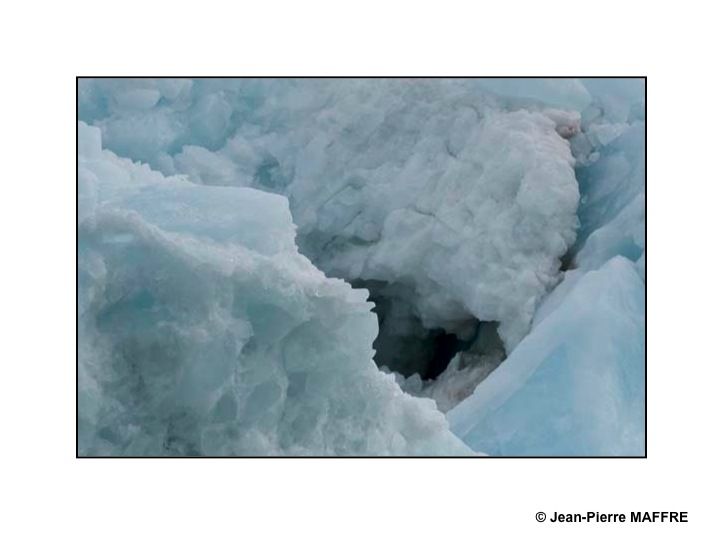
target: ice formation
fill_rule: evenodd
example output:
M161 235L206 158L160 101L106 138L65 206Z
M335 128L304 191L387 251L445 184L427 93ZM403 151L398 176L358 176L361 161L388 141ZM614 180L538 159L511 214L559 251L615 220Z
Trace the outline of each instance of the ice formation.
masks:
M476 451L494 454L643 454L644 362L644 286L644 86L641 80L509 79L304 79L81 79L79 85L78 117L95 128L81 126L79 186L82 446L88 453L341 454L463 453L469 450L453 436L431 402L402 393L432 398L449 419L451 429ZM301 377L285 364L283 352L294 339ZM583 300L603 308L587 312Z
M83 455L453 455L471 453L453 434L432 401L410 397L372 363L372 342L377 332L377 322L365 291L326 277L296 250L294 230L286 198L246 188L198 186L180 178L166 176L101 149L100 129L79 125L79 453Z
M597 270L588 272L553 311L545 317L496 370L478 386L474 394L451 411L449 415L454 431L472 447L478 447L493 455L642 455L644 448L644 343L640 338L644 330L644 283L631 262L622 257L615 257Z
M573 268L564 273L563 281L545 298L535 313L532 330L501 366L479 384L472 395L448 413L452 428L472 447L494 455L645 455L645 168L644 86L634 81L603 82L588 81L588 85L595 93L593 103L583 110L583 131L572 141L579 161L577 173L583 198L579 209L580 225L577 243L570 252Z
M167 174L186 174L190 180L207 184L251 186L288 195L302 252L327 274L373 286L372 292L388 304L383 318L384 364L411 375L406 354L392 352L438 328L468 339L477 321L497 321L506 347L513 348L526 333L539 300L558 281L559 259L574 242L578 193L570 147L561 134L577 120L572 114L539 104L521 107L486 90L489 81L451 80L137 81L87 81L82 87L81 110L99 126L110 149L132 158L145 160ZM569 96L584 101L586 92L578 82L538 84L528 94Z

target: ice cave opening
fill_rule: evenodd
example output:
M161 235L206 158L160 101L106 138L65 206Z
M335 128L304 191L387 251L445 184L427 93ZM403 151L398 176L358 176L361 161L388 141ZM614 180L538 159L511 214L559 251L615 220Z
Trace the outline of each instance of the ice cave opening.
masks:
M507 356L503 342L498 333L498 323L494 321L480 321L472 317L458 321L446 328L426 328L413 304L412 288L407 285L376 280L349 280L353 288L367 289L370 294L369 299L374 305L373 312L378 316L379 333L373 344L375 364L383 371L393 373L397 381L406 392L434 399L439 409L446 411L470 393L479 382L490 374Z

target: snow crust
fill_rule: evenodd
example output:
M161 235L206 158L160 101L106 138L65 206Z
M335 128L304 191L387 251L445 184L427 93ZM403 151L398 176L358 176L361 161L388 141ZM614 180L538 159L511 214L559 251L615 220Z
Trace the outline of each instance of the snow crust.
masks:
M372 361L377 322L364 290L353 289L341 280L328 278L298 252L287 198L249 188L196 185L180 177L168 177L101 148L101 130L79 123L79 145L79 453L83 455L451 455L472 453L449 431L447 421L430 399L416 399L402 392L391 376L380 372ZM148 95L130 94L121 103L145 108L151 100Z

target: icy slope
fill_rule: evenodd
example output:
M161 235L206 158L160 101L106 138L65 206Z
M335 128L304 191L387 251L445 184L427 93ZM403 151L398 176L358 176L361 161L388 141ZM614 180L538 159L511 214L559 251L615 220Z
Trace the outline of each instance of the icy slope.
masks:
M490 455L642 455L644 448L644 342L640 339L644 332L644 284L633 265L625 258L617 257L583 277L558 307L539 324L495 371L477 387L474 394L451 411L449 417L454 431L473 448L481 448Z
M467 454L471 451L449 431L447 422L430 400L415 399L403 393L390 376L379 372L372 360L377 324L364 290L355 290L340 280L327 278L299 253L286 198L248 188L199 186L175 177L168 177L101 149L100 130L79 123L79 316L79 451L81 455L406 455ZM156 100L157 94L136 92L123 96L124 102L144 109Z

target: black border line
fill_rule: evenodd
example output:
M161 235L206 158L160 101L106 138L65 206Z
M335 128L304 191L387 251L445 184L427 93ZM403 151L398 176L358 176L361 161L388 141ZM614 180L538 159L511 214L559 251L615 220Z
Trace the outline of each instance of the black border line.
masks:
M76 259L76 290L75 323L76 329L75 360L76 382L75 392L76 414L76 440L75 455L76 459L234 459L475 459L634 459L647 459L648 433L648 392L647 349L647 160L647 76L610 75L568 76L563 75L541 76L404 76L361 76L357 75L319 76L194 76L173 75L155 76L106 75L91 76L76 76L75 124L76 138L76 235L75 239ZM131 455L115 456L83 456L79 454L79 327L78 323L79 307L78 293L79 287L79 241L77 225L79 217L78 199L79 193L79 162L78 158L79 142L79 79L120 79L118 78L145 79L176 79L180 78L197 79L511 79L573 79L577 78L598 79L644 79L645 117L645 181L644 185L645 207L645 365L645 450L643 455L635 456L412 456L274 456L255 455L235 456L135 456Z

